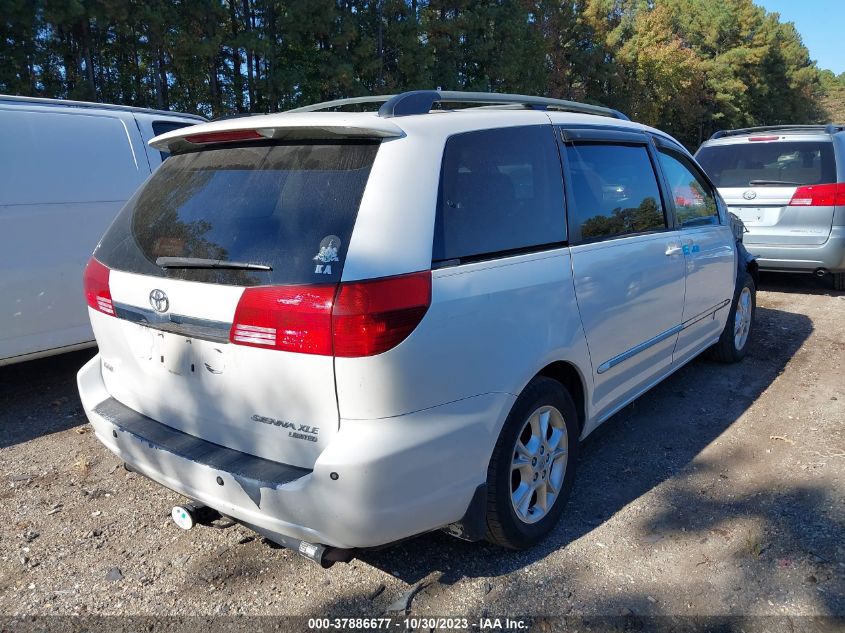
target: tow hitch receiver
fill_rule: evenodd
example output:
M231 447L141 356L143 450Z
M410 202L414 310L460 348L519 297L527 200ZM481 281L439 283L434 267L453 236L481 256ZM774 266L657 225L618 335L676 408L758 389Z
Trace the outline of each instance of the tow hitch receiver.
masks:
M174 506L171 511L171 517L178 527L185 530L191 530L197 523L207 524L217 519L221 516L217 511L213 509L195 502L190 502L180 505Z

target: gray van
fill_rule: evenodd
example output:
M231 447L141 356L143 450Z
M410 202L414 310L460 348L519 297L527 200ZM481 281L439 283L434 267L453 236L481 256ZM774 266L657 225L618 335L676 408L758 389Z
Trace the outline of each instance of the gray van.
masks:
M820 276L832 273L835 290L845 290L845 125L790 125L759 127L717 132L699 148L695 157L716 185L731 211L739 217L748 229L743 241L749 252L756 256L761 270L814 273Z
M206 120L198 116L122 106L0 95L0 226L0 366L93 345L94 338L87 315L81 280L82 270L99 239L126 201L167 155L146 145L154 136Z

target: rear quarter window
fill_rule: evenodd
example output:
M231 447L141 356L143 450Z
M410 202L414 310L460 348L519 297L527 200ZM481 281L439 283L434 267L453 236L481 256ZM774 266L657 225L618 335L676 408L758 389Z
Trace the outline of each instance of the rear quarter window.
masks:
M151 125L155 136L158 136L193 124L189 122L182 122L166 120L156 120L158 121L153 121ZM159 152L162 162L170 156L170 152L160 151Z
M449 137L445 147L438 198L432 259L435 263L467 261L563 243L567 239L560 160L551 126L524 126L464 133Z
M234 285L297 284L339 281L358 209L378 147L378 142L299 142L295 144L259 144L211 149L171 156L132 197L98 246L95 256L110 268L148 275ZM159 257L215 259L271 266L271 271L174 268L163 269L155 263Z
M156 136L192 125L192 123L188 122L167 121L163 120L156 120L151 123L153 131Z
M702 147L696 155L696 159L717 187L724 188L754 186L758 184L782 184L786 186L810 185L836 182L836 165L832 141L808 141L744 142Z

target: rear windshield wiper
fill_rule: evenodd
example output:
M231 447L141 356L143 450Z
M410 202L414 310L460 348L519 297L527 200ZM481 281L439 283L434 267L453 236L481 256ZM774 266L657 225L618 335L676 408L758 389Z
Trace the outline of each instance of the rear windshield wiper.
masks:
M159 267L167 269L173 268L194 269L222 269L271 271L272 267L268 265L255 263L230 261L215 259L184 257L157 257L156 263Z
M798 186L801 184L797 182L788 181L772 180L751 180L749 183L750 186Z

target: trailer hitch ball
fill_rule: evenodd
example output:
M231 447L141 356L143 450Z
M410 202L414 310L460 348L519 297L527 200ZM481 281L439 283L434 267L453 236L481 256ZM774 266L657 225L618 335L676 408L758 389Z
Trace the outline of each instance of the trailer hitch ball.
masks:
M198 522L198 511L201 507L192 503L186 503L186 504L174 506L171 512L171 517L178 527L184 530L189 530L195 526Z

